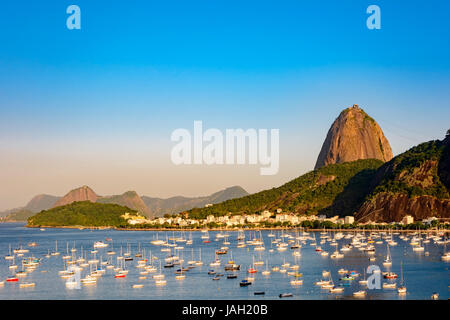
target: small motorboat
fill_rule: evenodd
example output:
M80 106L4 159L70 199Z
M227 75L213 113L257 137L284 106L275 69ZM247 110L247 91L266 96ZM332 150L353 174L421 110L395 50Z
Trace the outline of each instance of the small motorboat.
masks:
M279 295L280 298L291 297L294 295L291 293L283 293Z
M335 287L337 286L330 288L330 292L333 293L340 293L344 291L344 288L342 287Z
M292 285L301 285L303 284L303 280L299 280L297 279L295 280L291 280L290 283Z
M248 273L257 273L258 272L257 269L253 268L249 268L248 271Z
M166 285L167 281L165 280L156 280L155 283L156 286L161 286Z
M349 274L347 274L343 277L339 279L342 281L350 281L354 280L354 277Z
M388 272L384 274L384 278L387 279L393 279L397 278L397 274L396 274L392 272Z
M115 274L115 276L113 277L118 278L125 278L126 276L126 274L124 273L118 272L120 273Z
M406 292L407 290L405 286L399 286L397 290L399 294L406 294Z
M252 284L250 281L244 279L244 281L243 279L240 283L240 286L243 287L248 286Z
M19 278L15 276L11 276L13 277L8 277L6 280L6 282L18 282L19 280Z
M108 246L109 245L101 241L98 241L94 243L94 248L104 248Z
M21 288L25 288L34 287L35 285L35 283L33 282L25 282L23 283L22 283L18 286Z
M357 291L353 293L353 296L358 297L362 297L366 295L366 291L362 290L361 291Z
M396 283L383 283L382 287L385 289L395 289L396 287Z
M240 265L234 264L235 263L231 264L226 264L224 267L225 271L226 271L240 270Z

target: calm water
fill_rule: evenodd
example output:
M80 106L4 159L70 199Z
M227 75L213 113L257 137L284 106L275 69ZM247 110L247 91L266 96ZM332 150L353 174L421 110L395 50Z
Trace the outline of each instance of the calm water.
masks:
M268 237L270 231L261 231L266 250L261 252L254 251L254 246L248 245L244 248L237 248L237 232L227 232L229 244L228 254L218 256L222 262L220 267L208 266L215 258L215 251L223 246L224 239L216 240L216 232L209 232L211 243L203 243L202 232L170 232L60 229L48 229L44 231L26 228L21 224L0 224L0 281L13 274L9 269L10 261L3 259L9 253L9 245L14 249L22 246L30 251L24 257L34 256L42 259L37 269L15 283L5 283L0 288L0 299L201 299L278 299L280 293L292 293L293 297L287 299L353 299L353 292L363 289L367 292L365 299L430 299L432 292L438 292L440 299L449 299L449 263L440 260L445 246L431 242L424 245L429 254L414 252L409 242L399 239L399 235L394 235L397 246L390 247L393 263L390 270L398 274L397 285L400 284L400 266L402 261L404 280L408 291L405 297L399 297L397 290L391 289L370 290L359 284L358 280L364 277L363 271L369 264L377 264L383 271L388 270L381 264L386 256L387 246L385 241L381 244L374 244L376 249L376 261L369 261L366 253L355 248L347 251L343 259L333 259L321 256L310 243L314 240L306 240L302 245L300 258L294 257L292 248L280 253L271 243L274 238L289 240L278 231L274 231L275 238ZM114 265L121 249L125 252L128 244L134 260L125 262L130 274L124 279L115 279L113 269L108 269L95 286L81 285L81 289L68 289L58 272L65 269L63 257L66 253L66 243L69 243L69 250L75 246L79 256L81 247L88 250L87 261L93 256L89 253L95 241L104 241L111 237L108 248L98 249L97 258L104 261L108 259L107 251L112 249L117 253L114 257ZM185 280L176 280L174 273L179 266L161 269L168 283L164 286L156 286L152 274L148 274L146 280L139 280L141 269L136 268L138 258L133 257L139 247L148 259L150 254L159 258L153 262L159 270L159 260L163 265L168 252L160 252L163 247L154 245L149 242L156 239L156 233L159 239L164 240L168 237L184 237L188 239L192 233L193 244L178 243L185 248L176 253L185 260L184 268L194 253L194 260L198 260L201 247L201 258L204 264L187 271ZM253 259L267 261L269 270L286 262L299 265L299 270L303 275L303 284L295 287L289 283L294 278L286 273L272 272L269 277L260 275L267 266L258 266L253 284L247 287L240 287L238 282L248 276L247 268L251 267ZM344 284L344 293L333 294L313 284L322 278L322 270L329 270L335 285ZM228 279L223 267L230 258L231 253L235 262L242 266L237 279ZM358 271L362 275L349 283L339 280L342 276L337 271L341 268ZM316 237L318 245L331 254L336 249L327 242L319 245L320 233L310 233L309 237ZM220 280L212 281L213 276L207 274L212 268L225 275ZM47 253L55 250L55 240L58 241L59 256L44 257ZM19 288L20 282L35 282L35 288ZM245 241L249 240L260 233L245 231ZM344 238L338 240L339 248L353 240ZM20 272L22 257L16 258L15 262ZM266 291L264 296L255 296L254 291ZM143 288L136 289L131 286L138 283L144 284ZM28 248L28 242L36 242L38 246ZM89 267L82 271L82 278L89 273ZM295 238L301 233L287 232ZM382 279L382 283L388 280Z

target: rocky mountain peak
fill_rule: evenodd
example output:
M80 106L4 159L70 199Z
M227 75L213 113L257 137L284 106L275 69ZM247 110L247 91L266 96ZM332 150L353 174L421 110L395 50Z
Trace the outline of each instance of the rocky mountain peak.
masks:
M356 104L351 107L344 109L333 123L329 131L322 147L315 166L315 169L331 164L347 162L362 159L378 159L386 162L392 159L393 155L390 145L378 123Z
M72 190L63 197L56 202L53 207L56 207L64 205L69 204L76 201L87 201L96 202L98 198L98 195L89 187L85 185L83 186Z

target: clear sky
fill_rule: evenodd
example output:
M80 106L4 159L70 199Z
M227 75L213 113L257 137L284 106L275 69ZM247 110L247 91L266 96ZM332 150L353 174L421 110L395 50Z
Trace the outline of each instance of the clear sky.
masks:
M0 210L23 205L34 195L42 193L61 195L78 186L89 185L100 195L116 194L131 190L147 196L204 195L232 185L240 185L251 193L279 185L313 168L322 143L332 122L345 107L358 104L379 123L391 144L395 155L423 141L442 138L450 125L450 0L409 1L392 0L288 1L203 0L127 1L32 1L16 0L2 3L0 7ZM259 176L259 166L174 166L170 160L170 133L177 128L192 129L194 120L202 120L204 128L280 128L280 170L276 176ZM66 9L71 3L81 7L81 30L68 30ZM381 9L381 30L368 30L366 7L376 3Z

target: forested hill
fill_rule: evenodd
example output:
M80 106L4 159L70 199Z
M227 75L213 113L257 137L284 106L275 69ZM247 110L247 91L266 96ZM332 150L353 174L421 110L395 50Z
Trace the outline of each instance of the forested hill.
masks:
M280 208L284 211L305 214L324 214L328 216L339 215L352 215L362 203L370 190L370 183L376 172L383 162L375 159L368 159L338 164L333 164L307 173L277 188L274 188L240 198L230 200L205 208L195 208L188 211L190 218L204 218L211 214L217 216L224 215L228 213L259 213L264 210L275 210Z
M88 201L80 201L42 211L28 219L28 226L47 226L51 227L64 226L74 226L97 227L109 226L114 227L123 226L127 224L126 220L121 217L125 213L135 214L136 211L126 207L115 204L109 204L95 203Z

